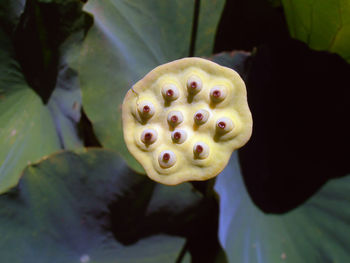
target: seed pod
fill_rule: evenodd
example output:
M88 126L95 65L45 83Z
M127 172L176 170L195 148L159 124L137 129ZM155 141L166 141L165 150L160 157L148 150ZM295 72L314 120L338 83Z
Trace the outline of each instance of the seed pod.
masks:
M218 119L216 123L216 129L217 133L222 134L227 133L233 130L234 126L234 124L231 119L230 119L226 117L221 117L223 118Z
M152 144L157 140L158 136L156 130L152 129L146 129L142 132L141 136L141 140L144 144L148 145Z
M167 120L169 124L170 125L174 127L178 125L183 122L183 114L179 111L170 111L168 115Z
M194 75L187 80L187 87L188 93L193 95L201 91L203 85L201 79L198 77Z
M245 84L238 74L230 68L223 67L206 59L196 58L184 58L160 66L153 70L133 86L128 92L123 103L123 132L126 145L129 151L143 167L149 177L158 182L169 185L175 185L187 181L198 180L206 180L214 177L221 172L229 161L232 152L245 144L250 137L252 129L252 119L247 102ZM129 165L136 167L134 163L129 161ZM230 99L233 93L236 99Z
M207 110L201 109L202 110L198 110L194 115L194 121L197 125L201 125L207 122L209 117L209 112Z
M179 91L175 84L167 84L163 86L161 91L163 96L166 101L172 101L176 100L179 96Z
M169 150L165 150L160 153L158 159L159 165L163 168L168 168L173 166L176 162L176 154Z
M193 149L194 157L200 159L204 159L208 157L209 155L209 149L208 145L203 142L198 142L194 144Z
M175 130L171 133L171 136L174 143L181 144L187 139L187 134L185 130L177 129Z

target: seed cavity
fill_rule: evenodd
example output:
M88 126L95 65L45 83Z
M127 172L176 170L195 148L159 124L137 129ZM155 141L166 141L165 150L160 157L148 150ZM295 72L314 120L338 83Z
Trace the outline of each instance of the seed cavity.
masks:
M151 102L147 101L143 101L138 104L138 110L140 114L140 115L143 119L147 119L151 118L154 114L155 112L155 108L153 104Z
M197 125L201 125L207 122L209 117L209 112L206 110L202 109L195 112L194 117L194 121Z
M218 119L216 123L216 131L220 134L228 133L228 132L232 131L234 127L234 123L233 122L230 118L225 117L221 117L223 118Z
M191 94L193 95L197 93L201 90L203 85L201 79L199 77L192 75L187 81L187 87L189 94Z
M210 91L210 98L212 102L217 103L218 103L224 100L227 96L227 91L226 87L222 86L214 86Z
M176 154L169 150L165 150L160 153L158 159L159 165L163 168L168 168L172 166L176 163Z
M181 144L187 139L187 134L185 130L178 129L174 130L171 134L171 137L174 143Z
M208 157L209 155L209 146L203 142L196 142L193 147L193 149L194 157L200 159L204 159Z
M148 145L152 144L157 140L158 136L157 131L153 129L145 129L141 134L141 140L144 144Z
M170 111L168 115L167 120L169 124L170 125L174 127L178 125L183 122L183 114L179 111Z
M166 101L172 101L176 100L179 96L179 91L175 84L167 84L163 86L161 91L163 96Z

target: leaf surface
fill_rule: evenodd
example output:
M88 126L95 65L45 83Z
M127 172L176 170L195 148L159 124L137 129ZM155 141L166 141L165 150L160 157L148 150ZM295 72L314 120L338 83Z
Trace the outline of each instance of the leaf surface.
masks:
M293 37L307 43L312 48L316 50L322 50L337 53L350 63L350 16L348 15L350 12L350 1L346 0L336 0L332 1L322 0L318 1L312 0L282 0L282 2L286 16L290 32Z
M0 28L0 113L1 111L0 120L1 125L0 130L0 141L1 145L0 154L0 194L16 185L19 179L22 169L30 162L36 161L40 158L53 152L61 148L55 130L54 124L51 118L48 108L44 106L41 100L27 84L21 72L21 68L15 59L10 40Z
M330 180L324 187L305 203L294 210L282 215L266 214L262 212L253 204L242 180L237 154L234 154L229 164L218 177L215 188L220 197L219 238L230 262L254 263L285 262L346 262L350 257L349 251L350 241L350 198L349 194L350 188L350 176L339 179Z
M26 169L18 187L0 196L0 249L2 261L18 263L75 262L124 262L128 263L133 262L175 262L184 243L184 238L166 235L167 230L173 226L178 225L193 217L192 210L201 199L201 195L192 191L190 184L183 184L180 188L157 185L144 176L136 174L130 170L118 155L109 151L98 149L82 150L78 153L64 152L53 155L47 159ZM167 224L166 228L159 228L159 223L163 225ZM139 233L148 229L152 230L144 234ZM130 238L134 233L136 229L136 238ZM173 217L176 221L172 222Z

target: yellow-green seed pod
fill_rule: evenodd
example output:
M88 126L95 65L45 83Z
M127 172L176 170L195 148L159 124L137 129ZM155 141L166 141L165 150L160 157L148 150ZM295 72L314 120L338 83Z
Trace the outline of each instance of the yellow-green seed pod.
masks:
M184 58L157 67L134 85L128 92L124 100L122 112L124 139L130 152L141 164L150 178L158 182L169 185L173 185L192 180L206 180L214 177L222 171L227 164L233 151L241 147L249 140L252 130L252 117L248 106L245 85L238 73L231 69L201 58Z

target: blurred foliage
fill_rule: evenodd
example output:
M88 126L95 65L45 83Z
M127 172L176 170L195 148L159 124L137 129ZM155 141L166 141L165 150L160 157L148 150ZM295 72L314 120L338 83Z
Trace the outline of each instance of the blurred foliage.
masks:
M350 72L349 17L349 1L225 0L146 1L126 0L2 0L0 4L0 180L0 261L5 263L20 262L226 262L345 262L349 260L349 199L346 194L350 185L348 177L342 177L350 172L348 161L350 147L347 128L349 90L346 85ZM239 161L236 153L216 181L186 183L175 187L162 186L151 181L142 174L143 170L127 151L123 141L120 106L126 91L149 71L160 64L187 56L202 56L238 71L247 83L248 97L254 120L253 138L239 153ZM83 149L94 145L101 149Z
M350 63L350 52L349 48L350 42L350 1L346 0L333 0L335 1L321 0L317 1L311 0L296 0L292 1L288 0L282 0L283 5L291 36L308 44L308 46L316 50L325 50L339 54Z
M220 196L220 214L219 237L230 262L254 263L263 262L347 262L350 257L349 246L350 248L350 229L348 223L350 219L350 198L348 194L350 186L350 176L330 181L318 192L302 206L284 215L265 214L254 205L245 189L241 174L238 155L234 153L229 164L218 177L215 188Z

